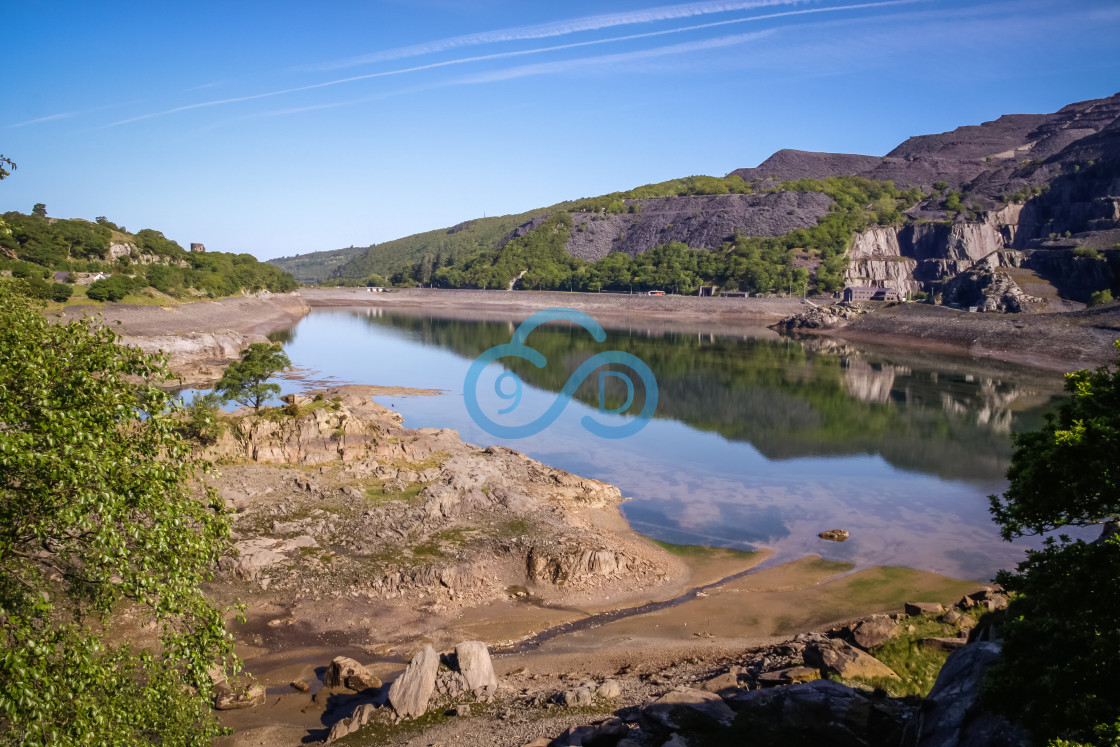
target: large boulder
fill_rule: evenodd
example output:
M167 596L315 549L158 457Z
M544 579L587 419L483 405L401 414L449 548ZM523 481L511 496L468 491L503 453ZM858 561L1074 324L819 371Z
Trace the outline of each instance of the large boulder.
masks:
M426 645L414 657L404 671L390 686L388 697L390 704L401 717L420 717L427 711L428 702L435 688L436 676L439 664L439 657L431 645Z
M360 729L368 723L376 711L376 707L369 703L358 706L350 717L342 719L333 725L325 741L326 745L332 743Z
M805 650L806 661L833 671L845 679L872 679L882 677L898 679L898 675L882 662L857 648L839 639L830 639Z
M866 651L881 645L898 634L898 625L895 620L887 616L877 616L861 622L853 628L852 635L856 644Z
M455 649L459 670L466 681L468 688L478 696L485 690L492 692L496 691L498 683L487 647L484 643L477 641L467 641L457 645Z
M381 686L381 680L374 675L362 664L351 658L343 656L338 656L333 659L324 676L324 686L330 688L344 687L356 691L360 691Z
M1031 743L1023 730L1005 718L982 710L979 705L982 681L988 670L999 657L1000 647L998 643L987 641L971 644L951 654L942 668L935 684L928 696L922 701L915 727L917 747L1027 747Z
M683 711L709 719L725 726L729 725L736 715L721 697L713 693L695 689L682 689L669 692L644 708L644 715L667 729L680 729L679 714Z
M235 689L225 682L221 682L214 685L214 710L236 710L254 707L263 703L265 699L265 689L258 684L254 683L243 689Z
M934 602L907 602L904 606L905 613L909 616L913 617L920 616L924 614L939 614L944 612L944 608L940 603Z
M859 691L837 682L823 679L801 684L741 692L731 697L727 701L736 712L744 714L751 724L750 744L785 744L854 747L896 747L900 745L908 709L899 701Z

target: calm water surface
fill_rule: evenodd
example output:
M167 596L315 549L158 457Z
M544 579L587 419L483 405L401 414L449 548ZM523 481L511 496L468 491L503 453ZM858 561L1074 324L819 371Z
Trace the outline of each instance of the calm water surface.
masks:
M986 496L1003 490L1012 432L1037 427L1061 389L1061 376L971 359L782 339L764 328L734 337L691 331L661 332L624 326L608 331L605 343L595 343L583 329L554 323L533 331L528 343L549 357L544 370L522 365L515 369L526 385L514 416L527 423L546 410L579 363L602 350L623 350L644 359L658 379L659 399L656 417L635 436L614 440L592 437L580 423L588 414L603 422L627 422L627 417L598 414L597 377L588 378L554 424L533 437L503 440L490 435L473 423L464 404L463 381L472 360L489 347L507 342L520 319L498 322L445 319L365 308L316 310L282 337L297 374L282 382L285 393L323 384L358 383L442 389L447 393L434 397L382 397L377 400L403 413L408 427L450 427L475 444L503 443L555 467L615 484L631 499L621 509L635 529L658 540L774 551L781 560L810 554L867 565L899 565L982 581L1020 560L1026 543L1003 543L989 517ZM488 414L510 405L492 393L501 364L490 365L480 390L480 402ZM847 528L852 538L843 544L818 540L820 530ZM621 381L608 377L607 405L621 404ZM644 395L639 386L633 411L638 412Z

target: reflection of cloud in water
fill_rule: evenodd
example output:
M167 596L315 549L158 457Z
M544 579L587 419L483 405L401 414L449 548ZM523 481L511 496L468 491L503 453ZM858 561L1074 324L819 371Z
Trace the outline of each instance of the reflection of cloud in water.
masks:
M900 565L983 581L1021 560L1025 545L1002 542L989 516L986 494L1001 491L1008 453L1007 430L1036 427L1048 398L1061 387L1059 379L990 362L944 358L907 351L872 352L846 345L828 348L797 343L672 335L656 338L610 333L606 345L639 354L656 372L662 396L657 418L636 436L612 442L589 437L579 421L595 409L573 401L554 425L533 437L504 443L550 465L615 484L632 499L621 510L638 531L666 541L771 549L783 560L813 553L862 565ZM295 363L316 368L303 378L448 389L449 397L396 401L409 426L455 427L467 441L485 446L498 441L475 426L462 406L461 383L472 358L492 345L507 342L515 325L507 320L491 325L364 314L358 317L318 311L306 318L288 352ZM525 412L548 407L568 373L561 369L554 377L526 378ZM572 346L583 337L535 331L550 360L575 362ZM846 528L852 535L846 544L819 540L819 531Z

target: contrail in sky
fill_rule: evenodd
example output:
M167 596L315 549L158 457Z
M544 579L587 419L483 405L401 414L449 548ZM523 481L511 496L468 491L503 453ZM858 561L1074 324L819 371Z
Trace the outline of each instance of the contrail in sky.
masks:
M782 5L798 4L807 0L747 0L738 2L718 1L694 2L635 11L604 14L533 25L482 32L383 51L313 67L318 70L328 70L433 53L466 46L553 37L619 26L689 18L701 15Z
M225 98L192 104L115 121L105 126L110 127L191 110L248 101L328 87L359 81L405 74L449 66L558 51L582 47L627 41L698 30L728 25L760 21L792 16L913 4L924 0L888 0L881 2L856 4L789 11L713 22L644 33L523 50L493 53L431 63L400 69L365 74L312 84L238 97ZM683 52L688 45L677 45L660 49L679 49ZM499 72L494 74L494 80L503 79ZM676 8L693 7L689 6L670 6ZM699 50L710 47L693 47ZM559 67L555 71L569 68ZM717 5L711 3L697 5Z
M534 75L562 72L583 67L604 65L622 62L629 62L691 52L737 45L774 34L776 29L743 34L734 35L643 50L529 65L470 76L458 82L463 83L480 83L501 81Z

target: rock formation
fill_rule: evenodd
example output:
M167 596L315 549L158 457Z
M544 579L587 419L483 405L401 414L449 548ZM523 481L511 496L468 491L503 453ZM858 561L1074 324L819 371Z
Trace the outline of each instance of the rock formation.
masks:
M427 599L458 606L509 597L509 587L525 588L535 596L558 600L574 594L623 594L658 585L685 572L680 560L629 531L617 508L623 497L615 487L548 467L508 448L465 445L452 430L403 428L401 416L371 401L364 387L349 386L319 391L302 406L294 404L227 420L223 433L205 454L226 463L218 490L238 513L236 554L222 560L228 578L265 586L277 594L345 594L372 599ZM470 669L471 689L488 686L486 671ZM264 465L291 465L316 471L271 469ZM328 557L330 563L301 563L306 557ZM473 662L472 644L464 651Z
M427 711L429 701L435 689L436 675L439 664L439 656L430 645L425 645L413 658L406 669L391 685L388 694L389 702L397 713L403 717L414 718L421 716Z

